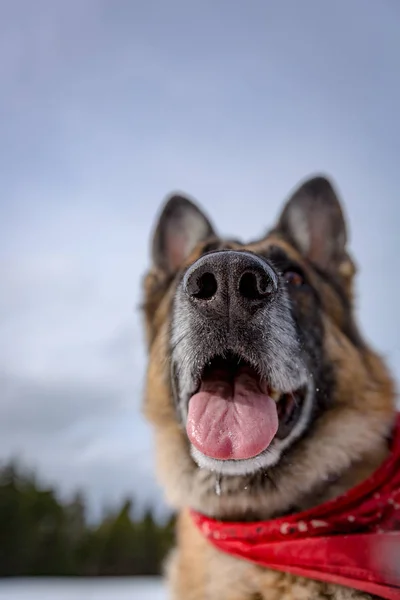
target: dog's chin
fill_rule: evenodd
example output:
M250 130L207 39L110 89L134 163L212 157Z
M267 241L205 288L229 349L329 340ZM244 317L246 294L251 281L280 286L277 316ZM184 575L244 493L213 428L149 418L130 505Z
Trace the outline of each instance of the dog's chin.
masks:
M270 383L260 377L256 369L241 359L219 358L209 362L198 383L196 393L191 397L186 427L189 439L191 455L198 467L222 475L232 476L249 475L261 470L267 470L278 464L284 452L304 434L310 422L314 403L314 387L311 380L305 380L301 377L296 381L292 381L293 386L285 391L280 391L272 387Z

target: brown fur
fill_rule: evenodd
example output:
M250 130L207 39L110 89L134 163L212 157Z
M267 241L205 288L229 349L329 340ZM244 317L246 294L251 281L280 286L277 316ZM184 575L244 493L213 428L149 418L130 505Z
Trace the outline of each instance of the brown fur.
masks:
M354 322L352 311L354 264L346 253L335 269L334 276L350 305L348 310L328 278L323 277L286 237L276 230L259 242L238 247L261 253L273 245L281 248L299 264L322 299L325 354L335 369L335 395L331 404L324 410L306 436L296 444L289 463L284 461L271 469L270 477L273 484L268 487L256 485L254 476L235 476L222 478L220 497L214 493L215 477L212 473L199 469L190 456L187 436L178 419L172 398L168 358L171 308L175 287L175 276L153 267L145 278L145 316L149 353L144 411L154 428L157 456L157 470L169 501L178 512L177 547L168 562L167 570L174 600L304 600L316 599L353 600L369 596L348 589L270 571L226 555L213 548L201 535L193 524L186 510L190 507L215 517L231 519L246 516L259 519L269 518L289 511L306 509L341 494L371 474L387 456L387 439L395 412L394 385L383 360L362 340ZM189 265L203 252L203 243L199 243L182 266ZM307 315L307 297L301 310ZM232 243L225 243L224 248L237 246Z

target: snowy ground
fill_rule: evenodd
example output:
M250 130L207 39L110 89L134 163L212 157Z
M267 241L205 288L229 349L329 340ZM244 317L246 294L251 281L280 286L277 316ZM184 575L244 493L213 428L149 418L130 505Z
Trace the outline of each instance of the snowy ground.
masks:
M168 596L160 579L135 578L107 579L39 579L5 580L0 581L0 600L142 600L167 600Z

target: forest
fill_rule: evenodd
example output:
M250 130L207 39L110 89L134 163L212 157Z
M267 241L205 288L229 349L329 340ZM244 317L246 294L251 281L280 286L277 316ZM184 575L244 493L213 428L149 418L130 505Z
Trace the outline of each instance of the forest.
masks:
M151 508L144 510L140 517L133 517L133 500L125 500L117 510L107 513L97 524L91 524L87 518L84 498L80 493L69 503L59 499L55 490L40 484L34 474L12 463L0 468L0 577L41 576L116 576L157 575L161 573L163 561L173 542L174 530L174 517L163 523L156 519Z

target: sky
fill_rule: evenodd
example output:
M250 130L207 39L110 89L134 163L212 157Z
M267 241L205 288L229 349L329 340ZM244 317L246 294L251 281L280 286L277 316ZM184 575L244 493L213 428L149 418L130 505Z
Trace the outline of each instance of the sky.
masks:
M86 491L93 514L133 493L139 504L149 501L163 507L162 492L155 479L151 430L140 414L146 360L140 311L141 279L149 263L150 232L164 197L173 190L183 190L200 202L221 233L245 239L260 235L272 224L290 190L307 175L322 172L334 178L350 222L351 248L360 270L357 282L357 313L364 335L387 359L397 380L400 374L400 347L397 308L400 286L398 173L400 153L400 6L397 0L338 0L329 3L318 0L248 0L158 1L104 0L15 0L0 3L0 279L0 459L18 456L68 497L76 487Z

